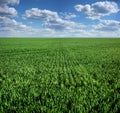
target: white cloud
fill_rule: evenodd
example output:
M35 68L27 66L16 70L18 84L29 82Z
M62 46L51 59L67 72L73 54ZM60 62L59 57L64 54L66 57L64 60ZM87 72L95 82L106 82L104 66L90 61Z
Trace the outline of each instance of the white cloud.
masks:
M60 30L60 31L63 30L70 29L75 26L75 23L69 20L65 20L60 17L57 12L55 12L48 10L42 10L37 8L33 8L30 10L26 10L25 15L24 14L25 18L32 19L43 20L44 21L43 26L46 28L53 29L57 31Z
M93 19L98 19L104 16L109 15L113 13L118 13L116 12L120 11L120 9L118 7L117 3L108 1L105 1L101 2L97 2L90 5L91 4L82 5L80 4L75 6L75 8L78 12L82 12L86 14L88 17L89 18L95 20Z
M2 16L13 17L17 16L17 10L16 12L15 8L9 7L5 5L6 6L0 6L0 16Z
M9 17L0 17L0 32L7 32L5 31L9 32L13 31L17 32L18 31L26 31L24 30L29 29L31 28L21 23L16 21L16 20L8 18Z
M5 36L7 35L13 37L120 37L120 29L115 28L114 30L103 30L104 28L102 27L106 27L105 29L109 28L109 25L103 26L104 23L100 22L100 23L96 25L92 25L90 26L89 24L89 27L92 29L87 29L88 26L86 25L78 23L74 23L77 25L73 27L72 27L69 29L59 30L53 29L54 27L52 26L52 30L50 27L42 28L33 28L25 25L21 23L16 22L16 21L11 19L10 21L7 17L7 19L4 18L5 21L6 19L6 23L0 27L0 36ZM0 18L0 22L4 20L3 19L1 20ZM118 22L113 23L115 24L115 23L117 24ZM1 22L0 24L1 26Z
M32 19L38 20L43 22L42 27L44 28L33 28L24 24L20 22L17 22L13 17L17 16L17 12L15 8L10 5L12 5L19 4L19 0L0 0L0 36L23 37L27 36L28 37L106 37L104 36L109 37L120 37L120 23L119 21L111 20L103 20L97 21L100 23L93 25L83 25L85 24L75 22L70 20L71 19L76 17L76 15L71 13L67 13L59 14L56 12L48 10L42 10L37 8L33 8L25 11L24 18L29 19L31 19L30 22L28 21L29 24L33 25L32 23ZM107 1L105 2L97 2L91 5L88 4L84 5L79 5L75 6L76 10L87 14L89 18L93 19L97 19L102 17L103 16L118 12L119 9L118 8L117 4L115 2L111 2L107 3ZM108 4L111 3L112 3L112 5ZM112 9L113 10L108 10L108 9ZM103 6L106 5L105 7Z
M61 12L60 15L61 18L69 20L70 19L78 17L74 14L65 12Z
M0 35L3 36L16 36L14 37L19 36L17 37L23 36L27 36L28 34L29 32L29 34L34 32L32 28L23 24L16 21L12 19L7 18L5 19L6 21L3 25L2 23L2 28L0 25Z
M20 2L20 0L7 0L9 4L19 4Z
M66 30L65 30L61 33L62 32L58 32L57 31L56 36L65 37L120 37L120 23L119 21L111 20L100 20L98 24L92 25L94 24L85 25L80 23L76 23L75 22L76 26L71 28L72 29Z
M18 0L0 0L0 16L14 17L17 15L17 12L15 8L7 6L10 4L13 5L15 4L19 4L20 1Z
M55 12L48 10L42 10L37 8L33 8L29 10L26 10L25 13L25 17L29 19L33 19L44 20L50 20L48 19L52 20L50 19L56 19L60 17L58 16L57 12Z
M120 21L112 20L100 20L100 23L96 25L93 25L93 27L97 30L107 32L105 31L109 32L113 32L118 31L120 30Z
M0 0L0 36L6 36L8 35L9 37L12 33L12 35L16 35L16 33L21 33L26 31L27 29L28 31L32 28L30 27L25 25L19 22L18 22L14 19L12 18L16 16L17 16L17 12L15 8L14 7L10 7L9 4L12 5L19 4L20 0Z
M13 4L11 5L18 4L20 3L20 0L0 0L0 5Z
M70 21L66 20L63 20L59 18L60 19L53 20L49 20L44 23L44 25L47 29L48 28L60 31L63 30L68 30L72 28L76 25L75 22Z

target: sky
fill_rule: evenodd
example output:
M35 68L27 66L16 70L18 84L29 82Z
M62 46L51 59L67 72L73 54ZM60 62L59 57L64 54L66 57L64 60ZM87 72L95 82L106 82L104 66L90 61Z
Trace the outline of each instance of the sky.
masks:
M0 0L0 37L114 37L120 37L120 0Z

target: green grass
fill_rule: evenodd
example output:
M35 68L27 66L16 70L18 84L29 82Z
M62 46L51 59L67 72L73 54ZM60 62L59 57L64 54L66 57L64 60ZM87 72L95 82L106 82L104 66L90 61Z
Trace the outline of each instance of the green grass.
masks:
M51 39L7 39L1 38L0 41L0 113L11 113L15 112L22 113L80 113L116 113L120 111L120 39L68 39Z

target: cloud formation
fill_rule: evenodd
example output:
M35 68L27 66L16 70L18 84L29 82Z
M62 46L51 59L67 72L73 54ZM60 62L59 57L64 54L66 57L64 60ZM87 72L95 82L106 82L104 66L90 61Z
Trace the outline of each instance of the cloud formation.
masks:
M49 10L42 10L37 8L33 8L29 10L26 10L25 13L25 17L29 19L33 19L42 20L48 20L51 19L49 20L59 18L58 14L56 13L58 12L54 12Z
M62 12L60 13L60 17L64 19L69 20L73 18L76 18L78 16L72 13Z
M75 6L75 9L79 12L85 13L88 17L90 19L94 19L92 20L97 19L98 19L104 16L109 15L113 13L118 13L116 12L120 11L120 9L118 7L117 3L108 1L105 1L101 2L97 2L90 5L91 4L82 5L80 4Z
M11 7L9 7L9 3L11 5L19 4L20 1L18 0L0 0L0 16L14 17L17 15L17 12L15 8Z
M62 20L60 17L59 19L53 20L49 20L45 22L44 26L47 28L53 29L57 31L64 30L68 30L72 28L76 25L75 22L70 21L66 20Z
M103 31L107 32L105 31L109 32L113 32L118 31L120 30L120 21L112 20L100 20L100 23L96 25L93 26L96 30Z
M44 21L43 26L46 28L48 28L56 30L56 31L61 30L69 29L74 26L75 26L75 23L71 21L62 19L58 14L59 13L48 10L42 10L37 8L33 8L29 10L26 10L25 13L25 18L29 19L33 19L42 20Z
M4 6L0 6L0 16L2 16L13 17L17 16L17 12L15 8L9 7L6 5Z
M2 5L11 4L12 5L21 3L20 2L20 0L0 0L0 5Z
M27 30L25 29L29 29L31 28L25 25L20 22L18 22L14 19L12 18L17 16L17 12L15 8L14 7L10 7L9 5L13 5L21 3L20 2L20 0L0 0L0 34L2 34L6 36L6 35L10 35L10 33L15 34L18 32L21 32Z
M0 27L4 27L2 28L7 27L11 28L12 26L12 30L14 28L18 29L19 28L26 28L27 26L22 24L22 23L17 22L16 20L5 17L0 17Z
M20 0L0 0L0 36L6 36L33 37L119 37L120 35L120 21L116 20L113 19L115 18L110 18L114 20L102 20L104 16L110 15L108 19L113 16L109 14L111 14L119 12L119 9L117 3L108 1L98 2L94 3L90 5L90 4L83 5L79 4L75 6L76 11L72 13L68 12L63 12L48 10L46 9L42 10L38 8L31 8L31 7L24 12L24 16L20 15L21 13L18 7L18 11L15 9L14 5L18 5L20 2ZM86 19L83 15L77 15L78 11L79 12L85 13L90 20ZM25 18L27 20L23 20L20 18L18 16L18 12L20 16L21 16ZM19 23L16 19L17 16L19 19ZM33 27L27 26L27 25L28 24L32 26ZM38 20L39 21L34 21L34 20Z

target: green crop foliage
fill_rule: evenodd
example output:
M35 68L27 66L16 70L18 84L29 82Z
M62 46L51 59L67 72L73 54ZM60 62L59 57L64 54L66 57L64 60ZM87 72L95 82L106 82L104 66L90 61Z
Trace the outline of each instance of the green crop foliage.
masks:
M9 39L1 38L0 41L0 113L55 113L118 113L120 110L120 39L97 39L93 38L93 39L61 38L56 38L40 39L28 38L22 39L18 38L13 38Z

